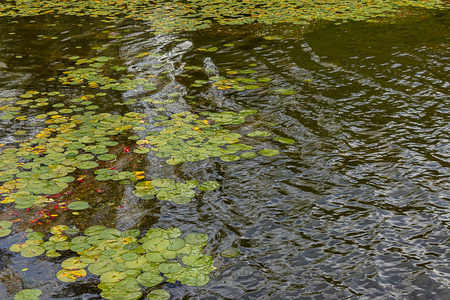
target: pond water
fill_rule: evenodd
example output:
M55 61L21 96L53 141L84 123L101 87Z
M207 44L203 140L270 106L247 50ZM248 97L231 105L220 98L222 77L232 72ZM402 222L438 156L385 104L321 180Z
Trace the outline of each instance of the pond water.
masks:
M95 181L92 168L77 169L71 173L76 179L48 202L19 210L11 203L1 204L0 219L14 222L12 234L0 238L0 299L12 299L19 290L37 288L44 292L40 299L101 299L98 276L89 274L72 283L61 282L55 277L63 260L75 254L66 250L61 257L38 256L27 258L9 250L10 246L25 240L24 230L29 228L47 235L50 227L63 224L83 230L93 225L102 225L121 230L177 227L183 232L202 232L210 236L203 253L211 256L215 267L207 284L197 287L174 283L162 283L158 286L178 299L450 299L449 237L450 163L449 109L450 17L448 11L412 10L413 14L381 23L348 22L338 25L321 21L308 27L297 25L272 26L257 24L226 26L215 25L200 31L156 34L143 22L129 20L111 25L95 18L52 15L16 18L16 22L0 18L0 107L5 106L3 115L18 112L0 120L0 141L4 153L36 135L49 125L35 116L71 116L88 111L121 115L132 112L143 114L142 129L127 131L111 138L119 142L107 150L118 157L102 163L101 167L145 172L145 180L164 178L182 182L189 180L217 181L221 187L210 191L197 191L190 202L181 204L135 196L135 182L120 184L116 181ZM235 160L237 156L212 157L176 164L164 162L169 158L154 155L162 144L149 146L150 152L134 153L136 139L144 141L148 131L161 131L158 121L175 113L190 112L195 114L257 110L247 114L243 123L225 124L221 127L242 135L239 142L253 147L255 153L264 149L276 149L280 154ZM102 89L102 76L134 80L132 88ZM106 64L91 67L100 72L89 79L69 72L104 60L78 61L107 56ZM91 208L77 211L53 208L77 200L88 202ZM240 250L238 257L227 257L220 253L230 247ZM28 90L55 94L26 97L22 97ZM82 81L81 85L69 84L68 72ZM49 99L18 105L16 101L49 97ZM85 101L83 110L72 111ZM2 173L3 183L12 179ZM47 218L43 209L55 215Z

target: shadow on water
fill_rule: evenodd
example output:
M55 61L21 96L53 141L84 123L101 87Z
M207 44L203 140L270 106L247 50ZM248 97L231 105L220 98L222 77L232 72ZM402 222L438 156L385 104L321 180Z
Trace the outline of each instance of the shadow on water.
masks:
M222 185L219 190L197 194L194 201L181 205L163 201L144 201L133 195L131 185L113 186L86 178L83 183L76 181L68 188L94 203L91 212L78 215L62 214L56 222L84 227L100 224L122 229L176 226L184 232L207 232L210 237L206 250L214 259L216 269L209 284L196 288L168 283L164 287L176 299L448 299L450 295L448 181L450 161L448 110L449 14L445 11L402 18L393 23L371 24L349 23L338 26L326 23L315 24L310 31L281 39L266 39L257 34L265 29L272 36L286 36L292 29L258 26L215 27L197 32L157 36L126 24L113 30L124 34L122 38L110 39L111 33L95 21L85 20L75 27L76 19L62 18L43 33L41 27L30 24L1 25L0 72L0 86L8 97L32 89L49 91L57 88L46 78L58 75L70 65L69 56L76 55L87 57L100 54L112 56L132 74L155 79L158 90L150 93L153 99L166 101L171 93L176 101L164 105L141 101L128 106L113 106L99 101L100 110L112 112L140 111L151 116L189 111L193 112L256 109L258 114L246 118L245 124L226 127L243 135L242 142L257 147L280 149L281 155L229 162L216 158L170 166L151 154L130 160L122 150L129 142L125 136L115 150L123 167L133 171L144 170L153 178L216 180ZM21 289L37 286L55 299L99 299L98 278L88 277L79 282L64 285L53 278L63 258L25 259L6 250L24 236L21 232L1 240L1 297L6 299ZM228 80L270 78L269 82L246 80L259 87L244 89L214 85L213 76L221 76ZM109 102L143 97L150 94L138 88L123 93L107 91ZM296 140L293 144L276 143L270 136L252 139L245 134L255 130L266 130L275 135ZM0 140L10 144L13 124L3 121ZM242 254L236 258L221 257L218 253L231 246L239 248ZM78 93L84 88L68 86L64 92L69 95ZM139 60L135 56L143 52L159 54ZM15 210L8 207L2 210L2 218ZM35 38L40 34L60 39ZM207 84L195 85L195 80L206 80ZM39 24L51 21L35 18ZM279 90L291 90L296 92L283 94ZM203 51L216 46L218 51ZM32 218L24 214L16 218Z

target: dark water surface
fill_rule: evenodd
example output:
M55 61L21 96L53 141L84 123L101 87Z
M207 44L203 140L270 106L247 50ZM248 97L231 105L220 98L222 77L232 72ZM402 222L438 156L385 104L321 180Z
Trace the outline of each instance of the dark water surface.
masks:
M153 36L143 24L124 24L114 29L97 20L60 17L23 18L18 24L0 20L0 97L16 96L28 90L51 91L57 89L69 96L79 94L84 88L58 85L45 79L59 75L70 65L69 56L115 56L130 74L153 77L158 89L151 98L165 100L169 94L180 93L176 101L165 106L168 114L185 111L195 112L255 109L258 113L232 129L244 135L253 130L267 130L279 136L295 139L295 143L287 145L274 142L271 138L244 139L244 143L279 149L280 155L226 163L217 158L171 166L153 155L142 158L146 173L152 178L215 180L221 183L221 189L198 196L190 203L181 205L160 201L151 204L132 195L132 186L123 187L115 200L126 202L125 209L110 208L106 217L103 210L71 221L78 226L107 225L121 229L177 226L184 232L206 232L210 237L205 253L213 256L215 269L207 286L195 288L168 283L161 286L179 299L450 299L450 211L448 207L450 196L450 98L449 91L450 57L449 12L428 12L398 20L394 24L348 23L342 25L318 24L302 34L303 27L280 28L259 26L214 27L204 31ZM27 260L7 249L22 238L22 232L1 239L0 299L11 299L16 292L24 288L40 288L50 299L101 299L97 276L89 276L69 285L59 282L54 276L62 259L36 258ZM194 80L215 76L255 78L269 77L273 80L257 89L241 91L214 88L210 82L202 87L190 87ZM127 92L108 92L108 103L96 103L101 111L121 112L137 111L156 116L155 105L143 102L128 107L110 105L115 102L144 96L146 92L138 88ZM9 143L16 139L12 134L15 130L34 126L1 120L0 142ZM219 253L230 246L239 248L242 254L235 258L222 258ZM144 51L162 55L138 60L135 56ZM261 32L287 37L280 40L263 39ZM235 75L226 72L252 69L256 73ZM292 89L296 94L282 96L276 89ZM201 70L183 71L183 66L201 66ZM219 47L216 52L198 51L198 48ZM30 109L27 113L36 115L41 111ZM122 37L112 39L107 36L116 33ZM104 46L105 50L91 50L97 46ZM273 127L267 126L268 121L278 123ZM222 47L228 43L234 43L233 47Z

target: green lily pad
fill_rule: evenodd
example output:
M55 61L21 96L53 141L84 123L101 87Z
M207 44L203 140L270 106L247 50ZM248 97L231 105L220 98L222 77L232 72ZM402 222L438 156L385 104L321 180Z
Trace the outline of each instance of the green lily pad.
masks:
M161 263L158 268L162 273L176 273L180 271L183 267L177 262L169 262L165 263Z
M85 162L78 163L76 166L77 168L85 170L86 169L92 169L98 167L98 164L96 162L90 161L83 161Z
M209 238L207 234L203 233L190 233L185 236L184 240L188 243L192 245L200 245L205 244L208 240Z
M92 236L100 234L103 231L107 229L105 226L99 225L94 225L96 226L92 226L86 229L84 233L88 236ZM72 241L73 243L73 240Z
M163 281L163 277L160 276L154 272L144 272L138 276L137 279L140 284L146 287L152 287L157 285Z
M274 138L273 139L273 140L281 143L287 144L291 144L295 143L295 140L288 138L276 137Z
M42 240L42 239L44 236L44 234L40 232L31 232L27 234L27 239L30 240Z
M4 237L8 235L12 232L12 230L8 228L1 228L0 231L0 237Z
M185 265L193 267L202 267L212 265L213 262L211 257L208 255L198 254L189 254L191 255L184 256L182 259L182 261Z
M139 257L139 255L135 253L131 252L127 253L126 253L122 255L122 259L125 261L133 261L138 259Z
M11 233L11 229L9 229L12 225L12 223L8 221L0 221L0 237L3 237L9 235Z
M186 274L185 274L181 280L182 283L187 285L190 286L201 286L206 285L209 281L209 277L207 276L208 275L191 272Z
M202 191L209 191L214 190L220 187L220 184L218 182L214 181L207 181L205 182L204 182L198 186L198 189Z
M92 245L88 243L76 243L78 244L73 244L70 249L75 252L81 252L86 251L92 248Z
M123 272L113 271L109 271L104 273L100 276L100 280L101 282L110 283L115 283L120 281L127 277L127 274Z
M84 201L76 201L71 203L66 207L69 208L71 210L82 210L86 209L90 207L89 203Z
M162 289L158 289L150 292L147 296L148 299L155 300L169 300L171 296L170 293Z
M155 186L153 187L166 188L171 188L175 187L175 183L174 180L170 179L155 179L151 181L151 185Z
M40 255L44 253L45 251L45 249L43 247L35 245L29 245L31 246L24 247L20 252L23 257L35 257Z
M160 251L165 249L170 245L170 241L166 239L162 238L155 238L147 241L142 245L143 249L151 251Z
M176 238L172 240L171 239L170 244L167 248L169 250L175 251L180 249L184 247L186 244L186 243L183 239L177 238Z
M279 151L275 149L265 149L258 151L259 154L265 156L274 156L279 154Z
M42 291L38 289L25 289L21 291L20 291L14 296L14 300L38 300L40 295L42 295Z
M220 159L225 162L230 162L239 160L240 158L239 156L231 155L222 155L221 157L220 155Z
M145 154L151 151L149 150L151 149L144 147L140 148L137 148L133 150L134 153L139 154Z
M166 261L166 258L161 255L160 253L156 252L150 252L145 255L145 258L150 262L158 263Z
M105 273L110 271L114 271L117 265L117 263L111 260L107 259L108 260L98 261L100 262L91 263L88 268L89 272L95 275L97 275L99 276Z
M108 161L116 159L118 157L114 154L102 154L104 155L99 155L98 158L99 160L104 161Z
M240 157L244 159L249 159L253 158L257 156L257 153L249 151L248 152L244 152L240 154Z

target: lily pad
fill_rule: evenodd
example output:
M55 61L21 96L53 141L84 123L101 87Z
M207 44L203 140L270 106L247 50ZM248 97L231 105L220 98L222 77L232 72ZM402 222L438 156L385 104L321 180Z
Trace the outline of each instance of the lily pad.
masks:
M209 191L214 190L220 187L220 184L218 182L214 181L207 181L205 182L204 182L198 186L198 189L202 191Z
M115 283L120 281L127 277L127 274L123 272L113 271L109 271L104 273L100 276L100 280L103 282L108 283Z
M248 152L244 152L240 154L240 157L244 159L249 159L253 158L257 156L257 153L249 151Z
M239 156L231 155L222 155L221 157L220 155L220 159L225 162L230 162L239 160L240 158Z
M61 267L65 269L70 270L82 269L88 266L88 263L84 263L84 262L80 260L81 259L77 257L73 257L65 260L61 263Z
M104 161L108 161L116 159L118 157L114 154L102 154L104 155L99 155L98 158L99 160Z
M72 270L61 269L63 270L58 271L56 275L56 276L59 280L67 283L74 282L79 278L86 276L86 270L82 269Z
M163 281L163 278L157 274L159 273L157 272L144 272L137 277L137 281L142 285L148 287L156 286L157 285Z
M169 300L171 296L170 293L162 289L158 289L150 292L147 296L148 299L155 300Z
M179 263L175 262L168 262L166 263L161 263L158 268L162 273L176 273L180 271L183 268Z
M207 234L203 233L190 233L185 236L184 240L188 243L192 245L200 245L205 244L208 240L209 238Z
M20 291L14 296L14 300L38 300L40 295L42 295L42 291L38 289L25 289L21 291Z
M83 161L85 162L78 163L76 166L77 168L85 170L86 169L92 169L98 167L98 164L96 162L90 161Z
M295 140L288 138L276 137L274 138L273 139L273 140L281 143L287 144L291 144L295 143Z
M279 154L279 151L275 149L265 149L258 151L259 154L265 156L274 156Z
M66 207L69 208L71 210L82 210L86 209L90 207L89 203L84 201L76 201L71 203Z
M24 247L20 252L23 257L35 257L40 255L44 253L45 251L45 249L43 247L35 245L29 245L31 246Z

